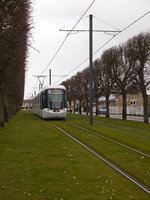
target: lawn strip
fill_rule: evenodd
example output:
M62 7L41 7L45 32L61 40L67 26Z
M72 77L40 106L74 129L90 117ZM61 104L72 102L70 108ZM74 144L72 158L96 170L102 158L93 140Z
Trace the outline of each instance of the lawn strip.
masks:
M31 114L31 112L23 111L16 114L9 123L7 123L5 128L0 129L0 184L0 199L5 200L53 200L87 200L85 199L93 200L107 200L111 199L118 200L134 199L139 200L149 200L149 195L121 176L114 170L101 161L79 145L51 126L49 122L41 119ZM66 121L60 121L60 123L64 123Z
M88 125L90 124L86 122L88 121L83 120L84 115L81 121L79 117L75 119L75 118L72 119L71 115L68 119L68 121L71 121L88 129L94 131L103 135L111 138L117 140L117 141L130 146L136 149L145 153L150 154L150 140L146 138L135 136L137 135L132 135L127 132L121 131L122 130L117 130L117 126L115 131L114 128L111 128L107 126L101 126L101 125L96 123L92 126Z
M145 184L150 187L150 174L149 176L150 168L150 159L139 154L135 152L105 139L97 137L97 136L93 134L79 128L72 126L68 123L63 123L57 122L57 124L70 133L75 137L95 150L101 154L105 157L110 160L133 176Z
M137 135L145 137L150 139L150 124L146 124L142 122L132 121L118 119L108 118L97 116L99 117L94 116L93 118L94 122L94 125L98 123L102 126L113 128L117 130L121 130L128 133ZM85 115L82 115L72 114L68 116L75 119L81 118L80 119L80 120L83 119L89 121L89 116Z

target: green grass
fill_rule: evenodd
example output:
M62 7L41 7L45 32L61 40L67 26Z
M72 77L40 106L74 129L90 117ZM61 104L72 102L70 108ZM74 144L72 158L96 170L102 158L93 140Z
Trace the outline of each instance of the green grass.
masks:
M104 135L121 142L131 146L146 153L149 153L150 155L150 142L149 144L150 136L150 124L144 124L143 122L129 121L125 121L118 119L114 119L99 117L95 117L94 120L94 126L90 126L89 123L89 117L87 116L83 116L73 115L69 117L71 117L71 120L75 120L78 125L78 123L81 125L87 128L95 131L100 133L100 134Z
M93 134L76 127L74 127L66 122L67 123L61 122L54 122L56 123L64 129L71 133L72 135L88 145L101 154L116 164L129 173L130 173L136 178L141 181L145 184L150 186L150 178L149 174L150 170L150 158L145 157L142 155L138 153L121 146L105 139L100 137L98 137ZM74 123L77 123L81 125L81 122L74 120ZM126 139L130 140L130 136ZM104 131L107 132L107 129ZM97 132L99 132L98 129ZM145 144L146 143L142 144L145 145ZM150 140L149 143L150 145Z
M24 200L28 199L35 200L87 200L85 199L94 200L107 200L111 199L118 200L128 200L132 199L137 200L148 200L150 196L118 173L103 162L94 156L82 147L76 143L52 126L50 125L50 121L41 120L41 119L33 115L28 111L21 111L14 116L10 122L6 124L6 127L0 129L0 199L5 200ZM92 141L95 143L95 148L99 148L99 139L89 134L85 135L84 131L81 135L77 135L87 142ZM69 122L75 122L71 115L64 121L52 121L63 127ZM74 134L77 134L75 128L67 125L67 129ZM117 161L117 152L113 152L112 155ZM77 123L82 123L79 125L85 125L84 122L76 120ZM112 149L105 152L108 156ZM94 128L99 131L99 125ZM101 141L100 147L104 143Z

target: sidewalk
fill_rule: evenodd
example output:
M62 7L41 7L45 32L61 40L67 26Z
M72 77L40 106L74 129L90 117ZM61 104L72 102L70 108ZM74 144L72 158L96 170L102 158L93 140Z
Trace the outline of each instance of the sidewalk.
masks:
M144 122L142 121L144 120L143 116L133 116L127 115L127 120L138 121ZM110 114L110 118L113 118L122 119L122 115L118 115ZM105 115L98 115L101 116L105 117ZM150 121L150 116L149 118L149 123Z
M127 120L138 121L143 122L144 119L143 116L135 116L127 115ZM110 118L122 119L122 115L112 114L110 114ZM97 116L104 117L105 117L105 115L99 115ZM83 112L82 114L85 115L87 114ZM95 116L95 113L93 113L93 116ZM150 121L150 116L149 118L149 123ZM78 112L75 113L78 114Z

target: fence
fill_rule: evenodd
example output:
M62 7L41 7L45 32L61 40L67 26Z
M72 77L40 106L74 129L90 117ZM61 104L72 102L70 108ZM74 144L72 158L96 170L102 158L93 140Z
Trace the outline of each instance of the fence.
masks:
M134 115L143 116L143 106L127 106L127 115ZM111 114L122 114L122 107L115 106L117 107L110 107L110 111L109 109L110 113Z

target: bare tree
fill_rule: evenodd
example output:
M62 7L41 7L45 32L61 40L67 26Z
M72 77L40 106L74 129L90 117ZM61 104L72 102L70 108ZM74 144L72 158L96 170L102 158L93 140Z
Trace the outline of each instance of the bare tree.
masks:
M150 84L150 33L140 33L140 34L132 38L128 41L128 44L131 45L132 49L132 57L135 59L136 63L136 71L137 75L136 77L136 81L139 87L143 97L144 116L144 122L147 123L148 123L148 117L149 113L148 108L148 100L147 89Z
M106 117L109 117L110 116L109 111L109 99L110 95L112 92L115 82L110 75L109 70L108 70L111 66L111 61L107 56L107 52L104 51L101 57L100 63L101 77L101 86L103 89L103 95L105 96L106 100Z
M77 88L76 90L77 94L76 92L77 98L77 99L79 102L79 114L82 114L82 104L85 97L84 82L84 77L82 72L78 72L76 76L75 75L76 80L76 84Z
M71 82L70 80L71 86L71 90L73 101L73 110L75 114L76 108L77 94L78 87L77 82L76 76L72 76L74 77L71 77Z
M84 110L86 107L86 113L88 116L89 110L89 68L88 67L86 68L81 72L82 74L83 88L84 93L83 98Z
M99 99L103 94L104 89L102 85L102 76L101 63L99 59L95 60L93 64L94 79L93 81L94 85L93 89L94 87L94 97L96 105L96 117L98 114L98 101Z
M69 79L67 80L63 82L62 81L62 86L63 84L66 88L66 92L67 100L69 103L69 108L71 114L72 109L71 108L71 104L73 100L73 92L72 94L73 89L71 79Z
M126 96L129 90L130 87L131 89L131 85L134 83L135 75L134 61L131 60L129 55L131 54L126 53L126 49L124 45L118 47L114 47L110 49L105 52L107 57L108 62L110 63L108 68L108 72L110 76L114 81L120 90L120 91L122 95L122 105L123 109L122 113L122 119L125 120L126 120L127 113L126 112Z
M125 43L117 47L111 48L103 52L102 57L94 61L93 65L94 73L94 85L93 83L94 96L96 103L96 112L97 114L98 101L99 97L103 95L106 97L106 102L107 112L106 117L109 117L109 97L112 92L116 92L122 95L122 119L125 120L127 115L126 110L126 97L127 93L137 92L139 88L142 93L143 97L144 115L144 122L148 124L148 100L147 89L150 84L150 33L142 33L132 38ZM88 87L89 86L88 79L88 68L87 68L81 72L79 72L71 78L70 85L71 83L70 92L72 93L74 101L77 100L79 101L79 111L81 115L81 106L84 100L88 106L88 102L89 98Z

